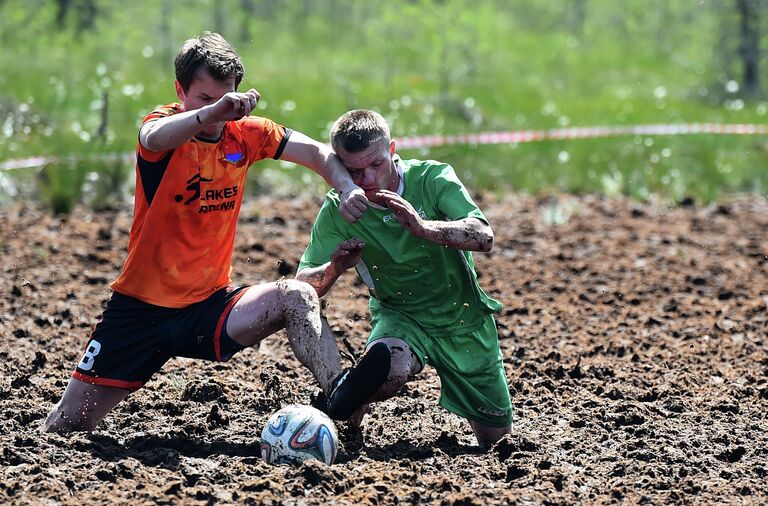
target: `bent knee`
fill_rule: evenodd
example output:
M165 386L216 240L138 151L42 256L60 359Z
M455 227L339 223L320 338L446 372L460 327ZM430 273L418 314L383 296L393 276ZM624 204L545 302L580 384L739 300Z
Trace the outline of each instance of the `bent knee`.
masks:
M407 381L409 377L419 372L422 368L422 364L418 358L407 343L397 338L385 338L375 342L384 342L387 346L389 350L391 359L388 380L396 382L400 382L400 387Z
M406 384L410 377L418 367L419 363L413 364L417 360L408 347L401 340L402 346L397 343L387 342L391 358L390 365L390 369L387 376L387 381L379 388L374 396L374 400L383 400L391 397L397 394L402 387Z
M296 279L284 279L277 282L277 285L280 297L286 305L297 304L307 304L314 305L319 303L319 298L315 289L307 283Z

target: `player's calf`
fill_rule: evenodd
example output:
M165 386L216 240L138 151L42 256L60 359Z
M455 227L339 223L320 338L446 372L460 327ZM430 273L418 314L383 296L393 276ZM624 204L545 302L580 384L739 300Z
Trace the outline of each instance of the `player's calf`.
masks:
M68 414L66 410L58 403L49 414L42 427L43 432L50 432L65 433L81 431L93 431L99 421L93 421L85 417L74 412Z
M69 383L61 399L54 407L48 416L42 427L42 431L65 433L80 431L93 431L100 421L121 401L129 394L131 390L94 385L72 378Z
M469 422L477 439L478 445L485 449L489 449L492 445L501 439L505 435L511 432L511 425L503 427L492 427L476 421L470 420Z

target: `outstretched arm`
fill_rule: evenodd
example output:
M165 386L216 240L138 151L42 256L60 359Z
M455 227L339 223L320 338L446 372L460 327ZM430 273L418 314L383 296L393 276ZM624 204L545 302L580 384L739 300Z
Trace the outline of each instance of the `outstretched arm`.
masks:
M186 142L205 128L216 123L228 121L234 121L248 116L255 106L260 96L256 89L251 89L244 93L234 92L227 93L215 102L198 109L184 112L146 122L140 129L139 138L141 145L151 151L159 152L176 148Z
M315 268L308 268L302 269L297 273L296 278L313 286L320 297L325 295L343 272L355 266L360 260L365 243L357 239L348 239L338 245L331 257L330 261L323 265Z
M386 190L381 190L375 193L376 197L384 201L404 228L413 234L424 239L444 246L462 250L488 252L493 248L494 235L490 225L477 218L471 217L453 221L424 220L409 202L396 193Z
M347 170L329 146L319 142L299 132L294 131L291 135L280 158L284 160L299 164L309 168L323 177L330 186L336 189L340 196L340 202L339 211L344 219L350 222L357 222L367 208L368 201L363 191L352 180Z

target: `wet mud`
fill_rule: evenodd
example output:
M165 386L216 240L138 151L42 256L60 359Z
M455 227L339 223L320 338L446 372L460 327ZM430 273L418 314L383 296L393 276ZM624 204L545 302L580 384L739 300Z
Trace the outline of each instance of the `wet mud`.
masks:
M495 198L477 195L496 232L493 252L475 256L482 286L505 306L497 321L515 412L513 432L488 452L478 449L467 422L438 407L439 379L428 367L394 399L374 404L359 433L339 424L343 442L337 464L328 467L314 461L295 467L270 467L259 460L259 435L268 415L287 403L308 403L317 386L291 353L284 331L222 364L173 358L148 384L117 407L94 433L63 436L38 432L40 424L60 396L105 303L124 256L131 219L130 207L98 212L79 209L68 219L53 218L36 207L16 206L0 211L0 503L19 504L583 504L758 504L768 502L768 349L766 345L768 289L768 203L762 197L736 197L713 206L686 205L674 208L627 200L585 196ZM235 282L264 282L294 276L319 200L271 198L251 201L243 210L234 260ZM366 289L348 273L320 303L344 352L343 337L360 351L368 332Z

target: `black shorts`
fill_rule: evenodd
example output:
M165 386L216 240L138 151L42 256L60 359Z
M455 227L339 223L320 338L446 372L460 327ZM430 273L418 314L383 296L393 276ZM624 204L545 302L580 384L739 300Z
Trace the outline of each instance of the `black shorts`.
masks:
M249 286L238 286L220 289L205 300L180 309L157 306L114 292L99 322L90 337L81 360L73 373L73 378L93 384L136 390L143 386L169 359L176 356L217 361L226 361L245 347L231 339L226 331L226 322L233 306Z

